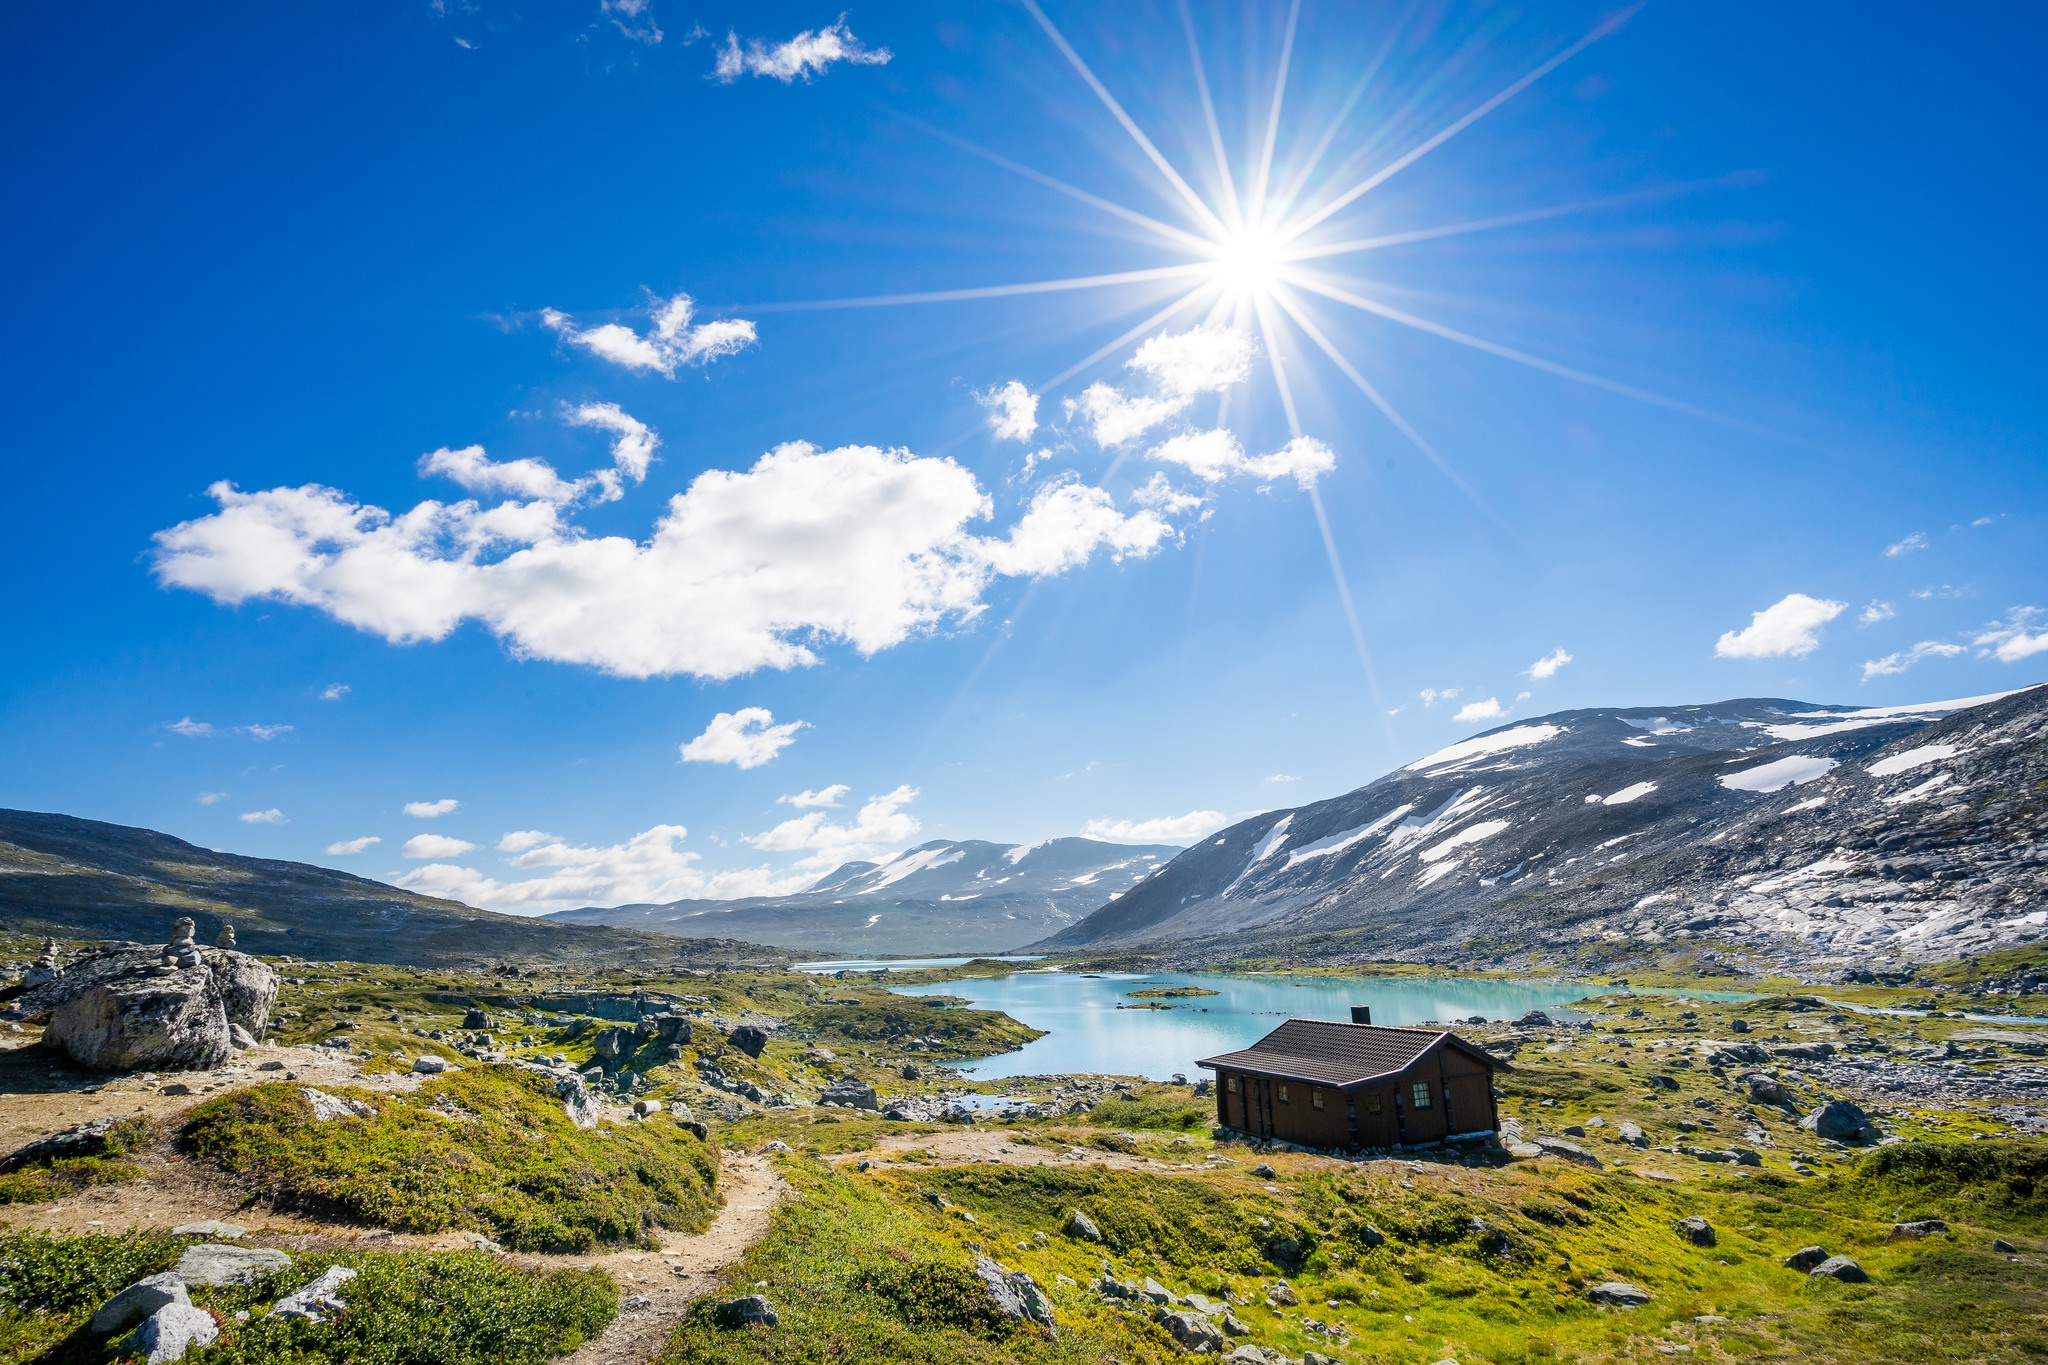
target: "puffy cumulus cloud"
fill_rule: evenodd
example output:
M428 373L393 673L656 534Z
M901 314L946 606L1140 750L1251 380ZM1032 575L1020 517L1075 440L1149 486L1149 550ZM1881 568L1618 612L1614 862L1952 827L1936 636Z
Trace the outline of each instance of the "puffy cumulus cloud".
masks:
M1469 702L1458 710L1452 720L1457 723L1466 723L1499 718L1505 715L1506 710L1496 697L1489 697L1481 701Z
M1876 624L1895 617L1896 611L1891 603L1872 601L1858 615L1859 624L1868 625Z
M599 470L573 481L563 479L549 463L528 457L504 462L490 459L482 445L438 449L421 458L417 468L422 477L442 477L479 496L525 499L535 507L562 509L589 497L596 502L616 501L624 496L624 482L643 483L660 438L650 428L613 403L589 403L564 410L567 424L611 431L613 468Z
M319 484L243 492L224 482L209 489L221 509L156 536L155 571L163 585L199 591L227 605L265 598L307 606L396 644L440 640L468 619L483 623L518 656L587 665L621 676L693 675L715 679L818 662L812 644L836 639L869 656L946 621L970 619L982 610L982 593L996 575L1057 573L1084 562L1097 547L1119 556L1148 554L1171 533L1155 512L1117 515L1101 491L1067 484L1042 493L1006 540L975 536L967 527L992 515L992 504L971 473L953 461L858 445L829 450L794 442L774 449L746 471L707 470L671 500L648 541L584 535L550 501L423 503L396 515Z
M1928 537L1923 532L1915 532L1886 547L1884 553L1887 557L1898 558L1924 548L1928 545Z
M488 496L508 495L558 504L573 501L579 492L576 486L560 478L551 465L528 457L509 461L492 461L483 446L475 444L458 449L442 447L422 457L417 468L422 477L440 476L473 493Z
M453 812L459 808L460 802L454 798L444 798L431 801L416 801L406 803L403 807L404 813L409 816L422 819L433 819Z
M745 349L759 340L755 323L742 319L719 319L694 324L696 302L685 292L654 304L650 330L644 335L621 323L608 323L581 329L571 316L551 308L542 310L541 322L569 342L604 360L631 370L652 371L673 378L682 367L702 366Z
M1104 382L1096 382L1064 405L1067 416L1085 421L1098 445L1111 448L1127 444L1185 411L1201 393L1220 392L1248 377L1255 350L1250 335L1235 328L1203 325L1182 333L1163 333L1144 342L1126 366L1151 379L1155 393L1134 396Z
M1862 680L1866 682L1875 677L1901 674L1923 659L1930 657L1953 657L1966 652L1963 646L1951 643L1932 641L1922 641L1908 649L1890 654L1878 659L1865 661L1862 666Z
M1335 455L1328 445L1313 437L1295 437L1275 453L1248 457L1235 434L1223 428L1181 433L1148 450L1147 458L1159 462L1181 465L1206 482L1217 482L1236 473L1263 479L1293 478L1299 487L1306 488L1335 467Z
M565 418L570 424L607 430L613 433L612 453L616 469L592 475L602 488L605 500L615 500L624 495L617 476L622 475L636 484L644 482L659 439L650 427L623 411L616 403L584 403L568 410Z
M800 720L776 725L771 711L760 707L748 707L732 713L717 713L701 734L679 746L680 761L731 764L742 769L751 769L767 764L784 748L794 742L798 732L809 724Z
M260 824L281 825L289 821L280 809L274 807L264 810L241 813L238 818L241 822L249 824Z
M988 423L997 439L1028 441L1037 429L1037 413L1039 397L1018 380L1012 380L997 388L975 394L976 399L988 412Z
M2012 608L2004 622L1987 627L1971 641L1980 648L1980 657L1994 657L2003 662L2012 663L2048 650L2048 628L2034 629L2035 624L2048 615L2039 608L2028 606Z
M474 851L477 846L473 843L449 836L426 833L413 836L401 847L402 857L415 860L455 857Z
M344 856L358 854L382 842L379 836L363 836L353 839L341 841L326 846L325 851L329 856Z
M1565 648L1559 647L1530 666L1526 673L1531 678L1537 680L1545 680L1554 676L1564 667L1573 662L1573 657Z
M1187 843L1223 827L1228 822L1225 813L1214 810L1195 810L1182 815L1139 820L1121 819L1096 819L1088 821L1081 830L1081 836L1115 842L1150 843Z
M1805 656L1819 647L1819 629L1846 609L1845 603L1793 592L1768 608L1754 613L1751 624L1739 631L1725 632L1716 643L1715 654L1722 658L1753 659Z
M504 860L510 870L535 874L523 877L495 876L471 867L448 863L430 863L399 878L397 884L407 889L505 913L532 914L584 906L666 902L681 899L790 894L813 880L812 874L784 875L764 866L712 874L699 868L700 855L679 847L688 835L685 826L662 824L610 846L578 846L538 829L511 832L499 840L498 852L514 855Z
M801 32L783 43L767 44L758 39L749 39L743 49L737 33L729 30L726 45L718 51L711 79L728 85L744 74L773 78L787 85L799 79L807 81L841 61L857 65L885 65L894 58L888 48L869 49L849 30L843 16L833 24L817 30Z
M794 794L778 796L777 804L787 804L800 809L819 808L838 808L842 798L850 793L850 787L845 784L833 784L818 790L805 790Z
M820 809L783 822L762 833L743 836L744 842L764 852L805 852L807 856L797 861L796 867L827 870L845 861L864 858L906 843L921 830L921 821L901 808L916 800L919 790L904 784L890 792L868 798L849 822L835 823Z
M1206 499L1200 495L1184 492L1174 486L1164 473L1155 472L1147 483L1132 493L1132 501L1139 505L1169 515L1191 511L1202 506Z

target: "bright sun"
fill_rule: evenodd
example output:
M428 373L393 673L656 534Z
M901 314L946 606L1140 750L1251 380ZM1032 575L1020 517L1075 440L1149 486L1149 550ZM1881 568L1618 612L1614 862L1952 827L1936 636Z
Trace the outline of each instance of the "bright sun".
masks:
M1265 228L1244 227L1221 236L1216 242L1212 273L1214 282L1231 295L1256 297L1267 294L1278 281L1285 250L1277 234Z

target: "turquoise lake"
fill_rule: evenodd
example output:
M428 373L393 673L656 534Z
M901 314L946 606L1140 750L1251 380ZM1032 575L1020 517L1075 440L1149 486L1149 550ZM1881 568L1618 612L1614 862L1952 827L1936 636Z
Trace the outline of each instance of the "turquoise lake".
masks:
M1337 978L1328 976L1184 974L1107 974L1092 976L1066 972L1023 971L1008 976L896 987L904 995L957 995L982 1008L995 1009L1048 1034L1016 1051L957 1064L957 1069L979 1081L1047 1074L1114 1074L1165 1080L1177 1073L1198 1079L1197 1058L1247 1046L1289 1017L1348 1021L1353 1004L1370 1006L1373 1023L1395 1025L1461 1021L1477 1014L1490 1020L1513 1019L1535 1008L1558 1018L1581 1017L1569 1003L1622 989L1589 982L1455 978ZM1154 986L1199 986L1219 994L1172 1002L1174 1009L1133 1009L1129 991ZM1754 995L1732 992L1635 990L1639 993L1688 994L1700 999L1743 1000Z

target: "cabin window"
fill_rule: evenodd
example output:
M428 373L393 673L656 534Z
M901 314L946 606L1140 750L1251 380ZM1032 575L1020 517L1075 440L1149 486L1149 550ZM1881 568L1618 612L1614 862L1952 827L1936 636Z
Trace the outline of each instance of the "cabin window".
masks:
M1228 1093L1235 1094L1239 1093L1240 1089L1239 1079L1234 1075L1228 1077L1226 1084Z
M1376 1090L1365 1095L1365 1111L1370 1114L1378 1114L1382 1112L1382 1094Z
M1311 1106L1317 1110L1322 1110L1325 1106L1324 1092L1319 1088L1311 1088Z
M1289 1086L1283 1083L1276 1086L1276 1096L1279 1103L1290 1103Z
M1431 1105L1431 1096L1429 1083L1425 1081L1418 1081L1413 1084L1412 1091L1414 1109L1428 1109Z

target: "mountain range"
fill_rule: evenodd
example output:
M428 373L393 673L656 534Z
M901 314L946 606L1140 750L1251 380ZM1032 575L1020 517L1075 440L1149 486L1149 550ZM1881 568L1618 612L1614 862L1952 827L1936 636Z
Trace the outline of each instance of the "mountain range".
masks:
M1182 850L1175 845L1127 845L1070 837L1014 846L978 840L928 842L880 863L862 861L843 864L802 892L791 896L593 907L557 912L548 918L571 924L601 924L690 936L722 936L794 948L823 957L999 953L1067 927L1156 872Z
M1246 819L1193 847L1083 920L1033 945L1043 951L1145 948L1189 961L1270 953L1314 962L1390 958L1466 963L1526 961L1530 955L1698 940L1712 956L1764 958L1774 965L1944 958L2048 937L2048 688L1915 706L1847 708L1771 698L1677 707L1574 710L1514 723L1453 744L1345 795Z

